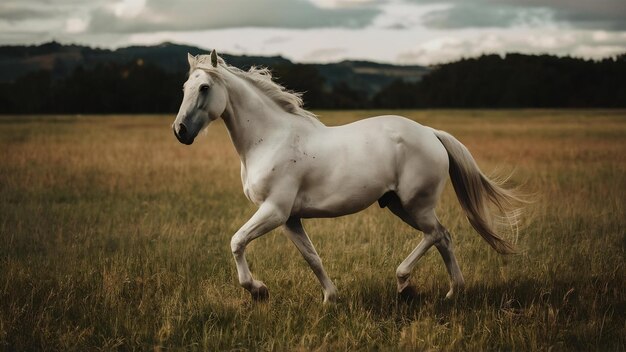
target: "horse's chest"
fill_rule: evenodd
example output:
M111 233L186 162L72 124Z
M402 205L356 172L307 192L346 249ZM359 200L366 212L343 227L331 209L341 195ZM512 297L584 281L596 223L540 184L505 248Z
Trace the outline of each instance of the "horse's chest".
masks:
M268 178L266 175L259 173L249 172L244 168L242 168L242 180L243 190L245 195L250 201L256 205L259 205L264 202L267 197L269 193L269 185Z

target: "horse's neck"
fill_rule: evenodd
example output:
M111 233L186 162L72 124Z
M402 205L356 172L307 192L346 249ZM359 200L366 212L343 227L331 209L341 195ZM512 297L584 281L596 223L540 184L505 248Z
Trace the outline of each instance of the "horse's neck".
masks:
M228 77L228 87L229 101L222 117L228 129L234 145L241 159L245 163L247 157L253 150L264 142L270 142L271 137L292 126L285 112L250 83L231 73Z

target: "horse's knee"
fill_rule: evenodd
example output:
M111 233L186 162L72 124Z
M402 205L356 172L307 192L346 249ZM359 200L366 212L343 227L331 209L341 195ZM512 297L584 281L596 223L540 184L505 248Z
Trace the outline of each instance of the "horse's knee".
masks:
M231 242L230 244L232 253L235 255L239 255L243 254L244 251L246 246L246 242L245 238L243 234L238 232L231 238Z

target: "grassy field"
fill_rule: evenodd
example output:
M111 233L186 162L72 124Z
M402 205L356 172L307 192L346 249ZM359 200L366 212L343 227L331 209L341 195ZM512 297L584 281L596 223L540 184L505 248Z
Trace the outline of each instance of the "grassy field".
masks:
M513 179L536 199L528 208L518 241L522 254L504 257L494 252L469 226L449 184L437 212L455 239L458 260L466 280L466 292L450 302L443 299L448 287L447 274L437 251L432 249L417 265L412 279L421 294L410 302L396 297L395 268L419 241L422 236L376 205L359 214L337 219L309 220L304 223L341 295L339 304L323 307L320 285L296 249L278 229L250 244L247 256L253 273L267 284L272 296L267 303L253 304L247 292L239 286L229 244L231 236L255 210L242 195L238 159L221 122L211 126L190 148L177 143L169 128L174 116L0 116L0 350L316 350L626 350L626 111L532 111L407 111L399 112L422 123L451 132L467 145L484 171L515 172ZM375 112L319 112L326 124L341 124L377 113Z

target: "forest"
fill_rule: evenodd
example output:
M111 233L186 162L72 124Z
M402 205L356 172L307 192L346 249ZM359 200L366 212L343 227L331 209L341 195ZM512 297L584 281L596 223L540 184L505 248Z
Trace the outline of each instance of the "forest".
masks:
M508 54L503 56L485 55L430 67L417 79L390 78L374 90L354 82L339 78L330 80L320 72L324 65L293 63L287 60L266 61L276 80L291 90L304 93L305 107L309 109L366 109L425 108L626 108L626 54L597 61L547 55ZM15 79L0 82L0 114L59 113L83 114L98 113L169 113L176 112L182 98L181 86L187 74L183 64L175 65L176 69L168 70L148 60L131 58L126 61L115 60L101 61L91 65L78 64L68 67L59 61L50 67L30 71ZM235 66L246 68L245 64L234 62Z

